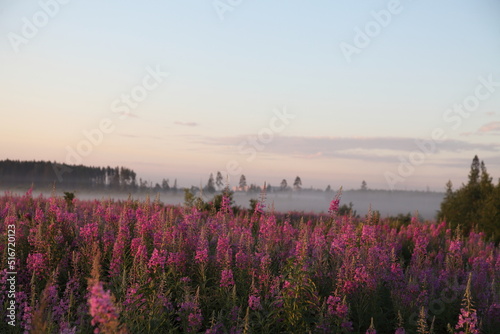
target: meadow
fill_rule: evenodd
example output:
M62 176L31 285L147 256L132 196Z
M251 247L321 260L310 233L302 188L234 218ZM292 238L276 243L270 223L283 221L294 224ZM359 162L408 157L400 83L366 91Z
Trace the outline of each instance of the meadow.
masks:
M500 249L475 230L464 236L460 229L450 230L445 222L420 221L415 217L408 223L384 220L370 213L363 217L339 216L338 211L341 198L337 195L331 202L328 214L286 213L273 212L262 199L253 211L233 212L229 198L224 197L220 208L201 211L195 207L171 206L152 200L66 200L59 196L35 197L29 192L22 196L6 193L0 199L0 301L0 333L398 333L497 333L500 325Z

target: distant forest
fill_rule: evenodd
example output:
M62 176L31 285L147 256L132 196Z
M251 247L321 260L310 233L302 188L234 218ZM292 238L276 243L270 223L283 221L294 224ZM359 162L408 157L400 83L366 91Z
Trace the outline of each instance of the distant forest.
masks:
M33 185L37 188L50 188L55 186L59 188L67 189L71 188L103 190L103 189L118 190L133 190L144 184L143 180L136 181L136 174L133 170L123 167L92 167L80 165L71 165L54 163L47 161L30 161L8 160L0 160L0 188L8 188L28 187Z
M0 189L4 190L25 189L32 187L39 190L56 188L63 191L85 190L96 191L117 191L133 193L138 192L178 192L177 178L171 183L169 179L163 178L160 184L138 178L134 170L122 166L110 167L98 167L79 165L70 165L47 161L23 161L6 159L8 160L0 160ZM315 193L333 193L337 192L329 185L324 189L302 188L302 180L298 175L291 184L284 178L278 186L272 186L268 183L264 184L267 193L287 193L292 192ZM223 175L219 170L216 174L210 173L206 185L192 186L185 188L194 193L201 192L211 194L222 191L228 186L224 181ZM238 183L232 187L236 192L261 193L264 187L253 183L248 184L245 175L241 175ZM363 179L360 188L356 191L367 192L391 192L387 190L368 189L367 184Z

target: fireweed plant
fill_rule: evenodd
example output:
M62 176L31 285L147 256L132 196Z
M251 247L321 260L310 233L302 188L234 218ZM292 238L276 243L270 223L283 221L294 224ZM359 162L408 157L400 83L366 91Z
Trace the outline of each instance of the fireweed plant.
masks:
M5 193L0 199L0 257L4 266L0 267L0 333L399 333L497 333L500 325L500 249L473 230L467 235L447 228L446 222L423 222L414 217L408 225L386 221L370 214L363 218L338 215L340 194L333 199L328 214L277 213L267 208L262 198L253 211L240 210L236 215L225 198L219 210L200 211L196 208L164 205L157 201L120 201L106 200L83 201L73 198L70 203L62 197L35 197L29 192L22 196ZM8 325L7 225L16 225L16 327Z

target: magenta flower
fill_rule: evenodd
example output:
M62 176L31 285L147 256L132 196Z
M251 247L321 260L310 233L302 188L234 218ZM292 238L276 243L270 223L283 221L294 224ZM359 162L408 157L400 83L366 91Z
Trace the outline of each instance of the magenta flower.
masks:
M230 246L230 241L228 236L221 236L218 238L216 252L217 250L216 259L217 261L221 266L226 265L230 265L232 256L232 254Z
M260 202L261 201L258 201L255 206L255 211L254 211L255 213L264 214L265 212L265 208L266 208L265 204Z
M471 334L479 334L479 323L476 311L473 305L471 289L472 277L472 273L470 273L468 279L464 296L462 301L462 305L459 316L458 322L454 329L462 330L458 333Z
M337 199L332 200L330 204L329 211L330 215L333 215L338 212L339 207L340 199L336 198Z
M458 322L455 329L463 329L458 333L471 334L480 334L479 327L479 323L476 311L474 310L467 310L462 307L460 311L459 318Z
M181 303L180 308L180 312L185 326L184 331L188 333L197 333L202 326L203 318L199 305L198 298L197 296L193 297L194 296L187 296L185 302Z
M330 203L329 212L330 215L333 216L337 213L339 209L339 205L342 192L342 188L340 188L335 197Z
M220 212L223 213L230 213L231 211L231 201L229 197L225 195L223 195L222 200Z
M80 235L83 239L86 244L90 244L91 245L94 241L98 240L98 226L97 222L92 222L80 228Z
M329 296L327 300L328 314L331 316L335 316L341 318L347 317L348 313L348 307L345 302L341 300L338 296Z
M221 277L220 287L230 287L234 285L233 273L231 269L224 269L222 272Z
M138 284L134 284L134 285L128 288L126 294L124 302L123 300L123 305L127 311L135 311L139 310L141 312L146 310L146 299L145 299L143 294L142 293L138 293Z
M120 238L115 241L113 248L113 253L112 260L110 266L110 275L113 276L119 276L121 272L121 266L123 262L123 252L125 247L124 242L122 238Z
M261 306L260 297L252 294L252 295L249 296L248 301L249 308L254 311L260 310L261 308Z
M458 256L461 252L463 244L460 240L454 240L450 242L449 249L448 249L450 253L457 254Z
M104 290L101 282L98 281L92 285L89 290L90 294L88 298L89 312L92 317L91 324L98 327L94 331L94 333L116 333L119 324L118 321L119 314L114 304L110 291L106 291Z
M203 318L201 312L197 311L193 312L188 315L188 322L189 332L196 332L198 328L200 328L202 324Z
M33 254L28 254L27 261L27 266L31 274L34 274L35 276L44 277L46 273L47 267L46 260L44 254L38 253L31 253Z
M159 269L164 269L164 268L166 261L166 256L165 256L163 251L159 251L155 248L148 263L148 267L152 272L156 272Z
M205 265L208 264L209 257L208 242L204 239L200 239L199 244L198 242L198 247L195 253L195 260L197 263Z

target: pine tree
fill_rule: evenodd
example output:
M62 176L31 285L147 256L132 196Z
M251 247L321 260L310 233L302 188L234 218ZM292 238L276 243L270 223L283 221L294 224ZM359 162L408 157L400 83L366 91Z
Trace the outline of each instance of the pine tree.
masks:
M169 183L169 179L163 179L162 182L162 189L165 191L169 191L170 189Z
M302 185L302 182L299 176L297 176L294 182L293 186L295 190L300 190Z
M463 230L464 234L468 234L475 224L480 231L486 232L487 237L491 237L500 242L500 181L497 186L493 186L492 179L488 173L485 165L476 155L473 160L471 166L468 183L454 191L450 180L446 185L446 193L441 206L438 218L444 220L449 223L451 228L455 228L459 225Z
M472 162L471 167L471 169L469 175L469 185L473 184L477 184L479 179L480 171L480 164L479 159L477 155L475 155Z
M215 191L215 183L214 178L212 173L211 173L208 180L207 184L205 188L205 192L206 191L209 193L214 193Z
M287 182L286 179L283 179L281 182L280 186L280 190L283 191L287 190L288 188Z
M223 182L223 177L220 171L218 171L216 176L216 180L215 183L218 189L220 190L223 186L224 185Z
M239 186L240 190L245 191L247 186L246 178L245 175L241 175L239 182Z

